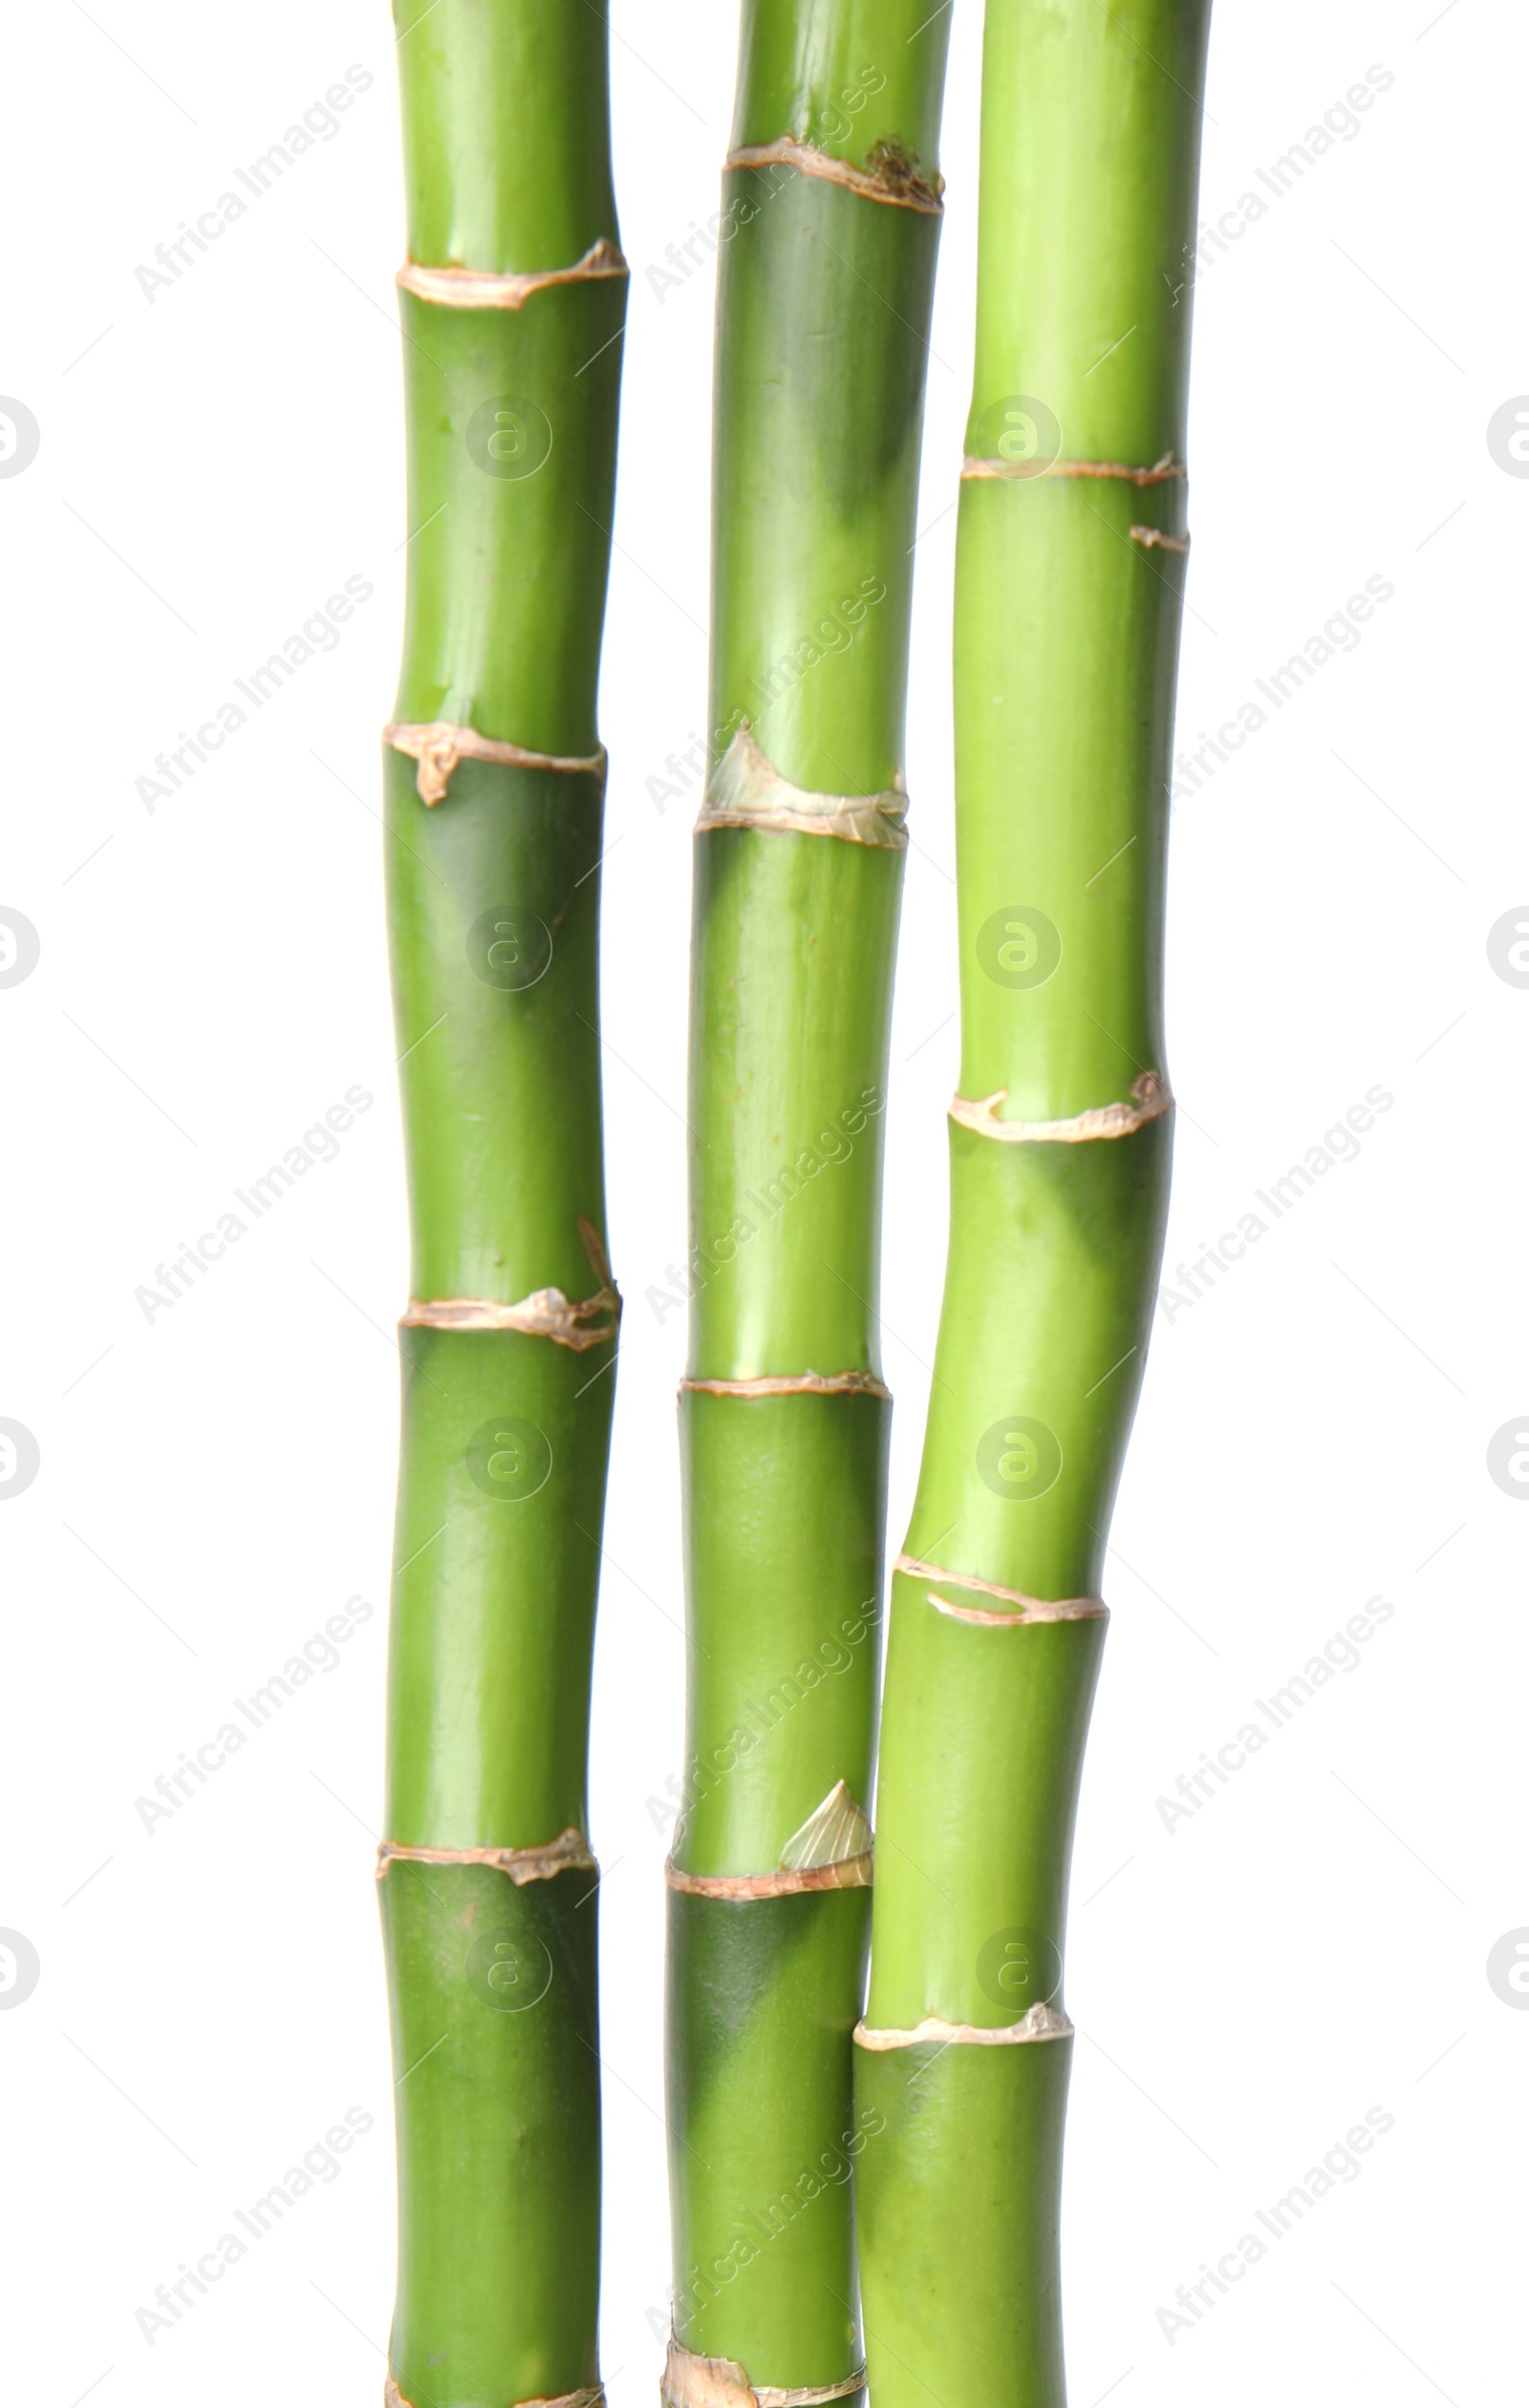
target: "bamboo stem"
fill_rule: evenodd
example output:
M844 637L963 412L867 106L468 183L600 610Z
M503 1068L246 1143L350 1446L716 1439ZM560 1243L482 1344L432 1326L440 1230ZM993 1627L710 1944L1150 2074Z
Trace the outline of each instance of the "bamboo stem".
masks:
M596 962L604 775L593 707L608 563L625 282L611 185L603 10L550 11L531 0L398 0L398 38L410 257L399 276L409 435L409 584L403 670L384 752L391 944L413 1236L412 1301L401 1328L403 1419L391 1638L386 1824L378 1873L394 2032L400 2249L388 2397L407 2408L511 2408L523 2401L597 2402L599 2138L594 1872L585 1834L590 1675L618 1307L606 1264Z
M890 1405L876 1353L882 1120L906 804L902 779L911 561L938 206L936 158L947 21L910 0L745 0L719 295L711 725L717 759L697 833L691 1038L692 1258L698 1282L681 1413L691 1642L686 1798L670 1877L669 2050L675 2335L663 2388L672 2408L845 2397L862 2383L849 2178L863 2142L853 2124L851 2033L862 1997L870 1872L868 1826Z
M977 369L960 499L957 615L957 774L962 1049L960 1095L951 1108L951 1247L922 1472L894 1598L884 1707L871 1995L855 2070L860 2114L874 2120L858 2189L872 2377L879 2408L1064 2407L1057 2216L1071 2028L1061 2000L1066 1898L1078 1779L1106 1623L1099 1596L1109 1515L1141 1380L1166 1207L1172 1125L1162 1030L1161 959L1169 764L1184 563L1184 424L1190 323L1178 267L1194 225L1208 0L988 0L984 56Z

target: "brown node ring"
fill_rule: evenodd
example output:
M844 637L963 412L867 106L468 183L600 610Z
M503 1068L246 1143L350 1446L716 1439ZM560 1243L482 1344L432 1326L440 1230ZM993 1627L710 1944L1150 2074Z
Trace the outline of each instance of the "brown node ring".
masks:
M560 2397L532 2398L516 2403L516 2408L606 2408L606 2397L602 2384L595 2384ZM383 2399L384 2408L413 2408L413 2403L408 2401L390 2374L385 2380Z
M853 2033L854 2044L870 2051L886 2051L929 2044L992 2046L1023 2045L1070 2038L1075 2028L1066 2015L1045 2004L1037 2002L1018 2023L994 2028L952 2022L938 2015L929 2014L912 2028L873 2028L861 2020Z
M1153 1070L1141 1074L1132 1083L1131 1103L1115 1102L1065 1118L1038 1121L1000 1118L995 1108L1007 1098L1003 1089L978 1100L956 1096L948 1108L949 1117L979 1135L1011 1143L1031 1142L1075 1143L1129 1137L1172 1110L1174 1100L1165 1081Z
M1004 1626L1109 1617L1109 1610L1101 1598L1076 1597L1054 1600L1042 1599L968 1573L949 1571L905 1553L898 1556L893 1568L896 1574L965 1589L1001 1600L1007 1611L959 1605L929 1593L928 1603L951 1618L987 1626Z
M663 1871L666 1886L678 1894L738 1902L873 1885L873 1854L871 1850L827 1865L800 1868L779 1867L765 1874L754 1876L700 1876L684 1873L668 1860Z
M868 171L788 137L783 137L770 143L745 146L730 153L724 162L724 172L785 164L808 177L833 182L864 198L938 217L942 214L943 179L920 177L915 164L895 149L882 148L873 171Z
M545 290L585 282L628 276L629 267L617 247L602 236L575 264L549 271L493 272L458 266L434 266L408 261L396 273L396 286L424 301L454 308L519 310L534 294Z
M1041 466L1029 460L1010 461L971 455L963 459L960 474L963 481L983 480L1022 482L1045 478L1123 480L1140 488L1187 479L1187 466L1168 454L1149 467L1120 463L1058 459Z
M792 1395L863 1395L891 1402L890 1392L878 1377L863 1371L828 1375L811 1372L797 1376L771 1376L746 1379L686 1378L680 1383L681 1394L688 1391L743 1399L758 1399Z
M865 2388L867 2375L863 2365L847 2377L828 2386L789 2388L753 2384L742 2362L726 2358L703 2356L686 2350L671 2332L659 2395L665 2408L824 2408Z
M899 771L892 788L872 794L846 796L799 788L783 776L755 744L749 721L743 720L708 780L694 830L698 835L721 829L761 830L831 837L888 850L905 849L908 797Z
M437 1867L482 1866L502 1872L517 1886L558 1877L567 1870L599 1871L583 1832L570 1826L552 1841L537 1846L511 1849L483 1847L463 1849L437 1848L384 1841L378 1845L376 1877L383 1880L392 1862L416 1862Z
M576 1353L615 1340L619 1327L622 1300L613 1283L608 1256L598 1233L585 1216L578 1215L577 1227L592 1268L602 1285L594 1294L572 1303L558 1288L541 1290L515 1303L471 1298L412 1300L399 1327L476 1332L508 1332L546 1337Z
M418 762L417 789L422 801L431 809L445 799L453 773L463 758L495 765L570 774L593 774L605 779L608 762L603 747L591 756L562 756L547 754L482 735L476 729L446 722L427 723L389 723L382 731L385 744Z

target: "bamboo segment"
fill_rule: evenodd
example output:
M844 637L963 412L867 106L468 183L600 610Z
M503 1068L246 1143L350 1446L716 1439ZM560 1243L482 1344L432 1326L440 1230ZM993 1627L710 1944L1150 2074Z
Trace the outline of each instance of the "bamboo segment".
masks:
M413 1238L412 1299L402 1326L403 1418L390 1654L386 1833L377 1867L394 2032L399 2188L398 2283L387 2397L404 2408L512 2408L525 2401L597 2401L599 2169L595 1869L585 1837L590 1677L618 1309L606 1260L596 958L605 771L593 714L608 562L625 283L611 186L603 10L549 11L533 0L401 0L398 27L411 254L399 277L409 440L409 587L401 683L384 750L390 934Z
M1064 2408L1058 2216L1070 2032L1062 1989L1066 1887L1079 1774L1106 1623L1099 1599L1109 1518L1144 1364L1167 1199L1172 1126L1163 1037L1161 959L1169 766L1185 547L1184 424L1190 324L1175 266L1193 233L1208 0L986 0L977 357L959 515L957 618L957 769L962 1066L950 1126L952 1227L936 1375L918 1494L894 1593L882 1739L871 1994L856 2053L857 2103L869 2130L858 2192L872 2379L879 2408Z
M937 147L947 20L907 0L746 0L720 280L714 497L713 772L696 836L691 1065L693 1313L681 1414L691 1650L685 1804L671 1864L668 2035L675 2329L663 2392L673 2408L848 2397L863 2383L850 2192L864 2137L853 2123L851 2034L861 2003L870 1892L869 1806L890 1407L875 1347L884 1101L893 965L904 849L903 732L912 548L938 204Z

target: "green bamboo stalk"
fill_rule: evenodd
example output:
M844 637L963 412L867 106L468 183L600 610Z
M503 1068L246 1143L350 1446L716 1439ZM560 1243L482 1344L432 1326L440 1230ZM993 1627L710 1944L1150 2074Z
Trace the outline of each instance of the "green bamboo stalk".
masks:
M951 1116L951 1248L921 1478L894 1593L883 1726L871 1995L856 2054L858 2110L870 2132L859 2183L866 2311L876 2408L1063 2408L1058 2235L1062 2143L1072 2031L1061 1998L1066 1894L1081 1761L1105 1628L1099 1592L1111 1508L1144 1364L1167 1200L1172 1126L1163 1038L1161 964L1169 766L1183 576L1189 311L1182 266L1195 220L1207 0L988 0L984 49L977 367L959 512L956 674L962 1080Z
M890 1403L876 1350L882 1131L893 966L904 848L903 735L912 553L939 191L936 156L948 21L919 0L746 0L721 249L714 487L712 773L697 836L691 1040L693 1317L681 1410L691 1651L685 1805L670 1865L669 2076L675 2328L663 2386L670 2408L846 2397L863 2385L850 2178L864 2140L853 2126L851 2033L861 2003L869 1913L869 1822Z
M596 960L605 761L594 727L626 292L611 181L604 7L550 9L540 0L398 0L409 260L399 275L409 443L409 581L403 666L384 754L390 931L413 1239L412 1299L401 1329L403 1419L390 1656L386 1833L377 1862L398 2081L398 2278L386 2398L398 2408L595 2408L600 2180L593 1860L585 1834L590 1677L618 1310L606 1261Z

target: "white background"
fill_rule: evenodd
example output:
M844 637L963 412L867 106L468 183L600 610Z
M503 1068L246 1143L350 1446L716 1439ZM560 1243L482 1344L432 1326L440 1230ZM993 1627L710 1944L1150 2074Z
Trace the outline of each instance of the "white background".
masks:
M393 2285L390 2073L373 1880L405 1234L375 804L399 636L404 523L393 282L401 227L390 26L377 5L224 10L75 0L11 28L0 382L41 424L36 461L1 486L7 756L1 900L40 931L40 965L0 995L6 1073L5 1326L0 1411L36 1435L41 1473L0 1508L5 1580L1 1921L37 1948L39 1985L1 2020L8 2395L35 2408L377 2399ZM1519 695L1528 486L1493 464L1487 421L1529 383L1519 224L1529 29L1505 0L1304 0L1278 12L1224 5L1213 33L1202 201L1219 216L1374 63L1394 87L1203 274L1196 298L1192 567L1179 741L1217 726L1372 575L1396 588L1366 630L1174 814L1170 1019L1180 1116L1168 1269L1189 1263L1374 1085L1394 1106L1207 1294L1159 1320L1109 1573L1114 1614L1078 1828L1068 2000L1078 2027L1065 2215L1073 2408L1369 2397L1476 2408L1519 2395L1528 2026L1487 1984L1489 1947L1529 1920L1523 1837L1522 1502L1488 1478L1489 1440L1528 1403L1519 1138L1528 994L1493 972L1487 931L1528 895ZM734 12L718 0L614 1L614 147L633 299L602 723L612 760L604 973L614 1256L628 1297L596 1681L592 1831L603 1862L608 2209L604 2363L617 2408L654 2400L667 2283L660 2047L661 1798L681 1756L678 1466L672 1415L683 1320L645 1298L681 1253L689 797L658 810L647 785L703 725L711 273L657 296L645 271L713 210L734 76ZM892 1537L907 1521L945 1244L943 1109L956 1069L948 636L956 483L970 362L980 10L957 0L944 159L950 185L930 394L909 754L914 815L888 1121L887 1367L898 1399ZM134 782L352 575L377 589L342 638L152 814ZM151 2348L134 2314L354 2104L377 2119L342 2167ZM152 303L134 273L355 61L376 78L340 128ZM377 1098L338 1149L152 1326L134 1292L355 1084ZM133 1804L353 1595L378 1609L281 1716L150 1836ZM1271 1744L1171 1833L1155 1803L1377 1594L1395 1614ZM1395 2126L1267 2258L1170 2343L1157 2314L1373 2106Z

